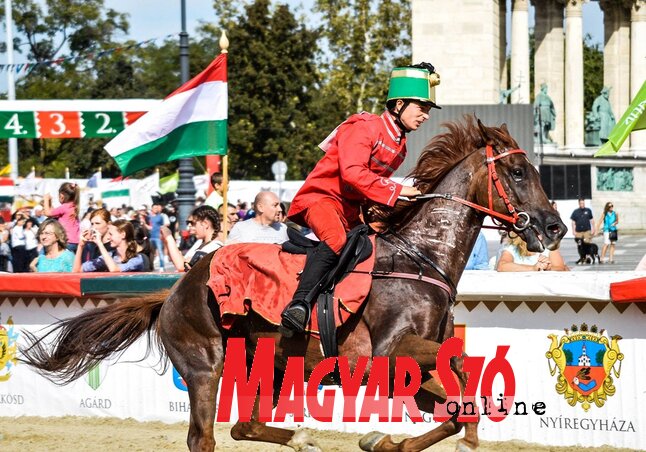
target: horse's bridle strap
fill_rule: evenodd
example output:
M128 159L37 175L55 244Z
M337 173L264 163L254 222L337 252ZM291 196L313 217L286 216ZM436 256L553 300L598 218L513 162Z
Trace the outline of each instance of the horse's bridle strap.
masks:
M424 194L415 198L419 200L438 198L452 200L484 213L495 219L499 219L511 223L518 230L522 230L526 228L529 223L529 218L527 214L522 212L518 213L510 201L498 176L495 166L495 161L513 154L521 154L526 155L526 151L519 149L512 149L494 156L492 146L486 145L486 160L488 175L488 208L481 205L453 195L449 193L443 194ZM494 187L507 208L510 215L501 214L493 209L493 189ZM521 225L518 224L522 217L526 222Z

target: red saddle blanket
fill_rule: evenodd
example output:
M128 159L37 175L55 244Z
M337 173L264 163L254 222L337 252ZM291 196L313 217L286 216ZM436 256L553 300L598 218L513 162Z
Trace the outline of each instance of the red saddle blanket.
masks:
M216 252L210 263L210 276L207 284L215 296L219 305L222 323L225 328L230 329L237 316L246 315L251 309L271 323L277 325L281 322L281 312L291 300L298 283L297 279L304 266L306 256L283 252L280 245L252 243L242 243L225 246ZM345 322L351 314L357 312L369 293L372 279L368 273L350 273L336 286L334 296L334 313L337 327ZM357 265L356 270L367 272L372 271L375 257L374 248L374 238L371 238L373 243L373 253L369 258ZM314 307L307 331L318 333L317 313Z

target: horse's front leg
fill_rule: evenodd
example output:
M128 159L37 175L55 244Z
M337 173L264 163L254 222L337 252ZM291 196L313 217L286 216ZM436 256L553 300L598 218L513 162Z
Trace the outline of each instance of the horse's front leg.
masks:
M232 439L262 442L266 442L288 446L299 452L321 452L321 448L314 442L304 430L292 430L275 427L269 427L263 422L259 422L259 403L260 397L257 395L254 405L250 422L244 422L238 421L232 428L230 432ZM278 402L277 395L279 394L282 383L283 372L276 369L274 381L274 408Z
M378 432L372 432L364 436L360 442L360 446L363 450L372 451L421 451L442 440L460 432L464 424L457 421L456 417L453 417L431 431L416 437L408 438L398 443L393 442L391 436ZM397 356L409 356L416 360L423 374L435 369L437 355L441 344L415 335L406 335L399 340L393 351L389 356L391 364L391 380L394 376L394 364ZM434 402L446 400L446 393L433 378L423 384L415 397L418 408L422 411L430 413L434 411ZM466 429L467 436L458 442L457 449L461 451L476 449L478 445L477 432L477 423L469 423ZM466 383L466 376L462 370L462 359L454 361L462 392Z

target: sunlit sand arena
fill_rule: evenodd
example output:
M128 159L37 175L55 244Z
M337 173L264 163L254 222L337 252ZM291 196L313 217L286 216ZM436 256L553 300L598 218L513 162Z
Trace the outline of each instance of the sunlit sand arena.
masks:
M105 452L130 451L186 451L185 440L188 423L166 424L158 422L140 422L108 418L52 417L45 418L29 417L14 418L1 418L0 435L0 449L7 452L38 452L43 451L54 452L94 450L101 450ZM515 451L534 452L571 452L583 450L590 451L618 452L631 450L607 447L591 448L569 447L550 447L516 441L502 442L492 442L482 441L479 450L486 452ZM357 444L362 435L337 432L333 431L307 430L311 437L316 439L324 452L344 452L359 449ZM216 424L217 450L266 452L293 450L287 447L233 440L229 435L229 424ZM434 452L454 452L457 438L451 438L431 448ZM400 440L407 436L397 435L395 439Z

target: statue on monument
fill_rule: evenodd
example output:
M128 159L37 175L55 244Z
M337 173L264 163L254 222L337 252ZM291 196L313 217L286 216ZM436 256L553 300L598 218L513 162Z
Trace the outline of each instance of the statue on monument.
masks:
M600 128L599 131L599 137L601 144L602 144L608 141L608 136L614 127L616 122L609 99L610 87L603 87L599 96L594 101L592 107L592 114L598 118Z
M556 112L552 99L548 96L547 91L548 89L547 84L543 83L535 99L534 106L534 117L535 135L539 138L542 143L553 143L553 142L549 135L550 131L555 129Z

